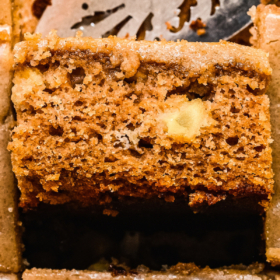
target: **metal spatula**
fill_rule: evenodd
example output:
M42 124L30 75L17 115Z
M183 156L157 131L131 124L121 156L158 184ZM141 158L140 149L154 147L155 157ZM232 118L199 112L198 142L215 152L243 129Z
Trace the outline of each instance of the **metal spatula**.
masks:
M90 36L95 38L106 37L110 35L116 35L120 37L132 36L142 34L142 39L151 40L162 38L169 40L185 39L189 41L194 41L215 42L221 39L226 40L250 24L250 17L246 14L251 6L260 4L259 0L184 0L102 0L52 0L52 5L47 8L42 17L37 27L36 31L46 35L53 29L57 30L59 36L63 37L74 36L77 30L82 30L85 36ZM201 36L192 28L192 24L199 18L206 26ZM183 12L188 13L185 17L186 21L180 26L180 19L184 18ZM187 7L187 12L182 9Z

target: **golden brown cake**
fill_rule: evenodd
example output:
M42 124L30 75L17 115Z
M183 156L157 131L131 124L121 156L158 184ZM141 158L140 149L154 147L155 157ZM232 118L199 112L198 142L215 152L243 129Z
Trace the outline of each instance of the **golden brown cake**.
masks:
M4 273L0 273L0 280L18 280L20 279L19 275L10 273L11 274Z
M10 155L7 150L7 146L10 139L11 130L14 124L14 121L11 106L11 93L12 71L13 60L12 53L12 25L11 2L8 0L1 0L0 5L0 234L0 272L18 272L21 267L21 245L19 241L18 226L17 201L17 190L11 164Z
M126 40L117 38L97 39L79 37L62 39L53 33L46 38L28 35L25 41L16 45L14 54L15 60L15 73L12 99L17 112L18 125L13 132L13 140L8 147L12 152L13 167L21 192L21 207L34 207L41 201L53 204L75 201L85 205L96 203L110 202L111 197L139 197L143 198L160 197L172 202L177 197L189 197L190 206L195 207L204 204L211 205L228 197L239 197L250 196L258 198L264 206L271 196L273 185L271 164L269 99L265 93L270 79L271 71L266 53L260 50L223 42L219 43L155 42Z
M138 269L129 272L121 268L118 272L107 272L67 270L35 269L27 270L23 273L23 280L47 280L51 279L62 280L73 280L77 279L86 280L94 279L109 280L115 279L130 280L136 279L151 280L167 280L171 279L182 280L228 280L237 279L244 280L248 279L253 280L258 280L279 279L279 274L276 272L267 274L262 272L263 266L261 265L256 265L242 270L237 268L212 269L208 268L200 269L192 263L186 264L180 263L164 272L149 271L149 269L143 266L139 266Z
M272 135L274 141L272 145L273 151L273 169L275 173L274 179L275 181L275 193L273 197L271 206L267 212L265 227L266 243L267 253L266 251L267 260L273 264L271 265L280 265L280 211L279 207L280 199L280 175L278 171L280 168L280 161L279 157L280 149L279 131L280 121L279 117L280 113L280 61L279 57L280 41L279 42L280 34L280 9L274 5L265 6L260 4L257 8L253 7L250 11L251 16L254 23L254 28L250 29L254 36L251 39L253 45L269 53L270 64L273 70L272 79L268 92L271 103L270 111L271 115Z
M12 6L13 6L12 12L13 16L14 42L18 42L22 40L25 33L29 32L31 33L35 32L35 30L41 16L48 5L51 5L51 0L13 0Z

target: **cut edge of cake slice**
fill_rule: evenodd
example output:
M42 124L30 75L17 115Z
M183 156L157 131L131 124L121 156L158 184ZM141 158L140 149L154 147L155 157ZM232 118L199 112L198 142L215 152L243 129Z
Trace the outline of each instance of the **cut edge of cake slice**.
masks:
M269 100L265 94L270 79L271 71L266 53L260 50L226 42L214 43L164 42L135 41L115 38L95 39L78 36L74 38L59 38L54 31L44 39L39 34L26 36L26 40L15 45L15 75L12 99L18 115L18 127L14 129L13 140L8 147L12 152L13 167L22 193L21 206L36 206L41 200L53 204L77 201L87 204L93 202L110 203L112 195L143 197L163 197L167 201L174 201L177 195L188 198L192 208L204 203L211 205L230 197L258 196L265 207L271 196L273 185L271 164Z

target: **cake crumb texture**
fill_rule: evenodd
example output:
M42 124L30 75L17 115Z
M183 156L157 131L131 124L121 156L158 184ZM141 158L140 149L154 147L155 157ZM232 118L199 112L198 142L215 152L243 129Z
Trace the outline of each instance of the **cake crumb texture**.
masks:
M265 94L271 74L267 56L263 51L225 42L215 43L159 42L137 41L114 38L96 39L79 37L63 39L52 33L44 39L39 35L27 35L25 41L15 45L15 73L12 97L17 113L18 125L14 130L9 148L12 152L13 169L17 177L21 194L21 207L35 207L40 201L53 204L76 202L86 205L94 203L108 203L108 196L149 198L161 197L174 202L173 195L187 198L191 194L193 208L202 204L210 205L227 197L257 196L264 206L270 198L273 188L271 164L269 100Z

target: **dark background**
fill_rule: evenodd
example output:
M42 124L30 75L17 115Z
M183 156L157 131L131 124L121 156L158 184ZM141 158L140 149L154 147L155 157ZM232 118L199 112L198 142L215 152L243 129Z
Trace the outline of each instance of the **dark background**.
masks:
M154 270L160 270L164 264L170 266L182 262L193 262L202 267L208 265L212 268L241 263L247 265L257 261L264 262L264 243L262 239L263 227L263 217L259 212L256 202L240 199L236 201L221 202L206 209L201 213L196 214L191 211L186 201L180 200L170 203L158 200L120 202L115 201L112 205L120 212L116 217L103 215L101 207L93 209L76 209L71 206L55 206L41 205L39 209L20 214L24 225L23 241L25 248L24 256L30 264L30 267L60 269L86 269L103 258L110 262L113 257L133 268L143 264Z

